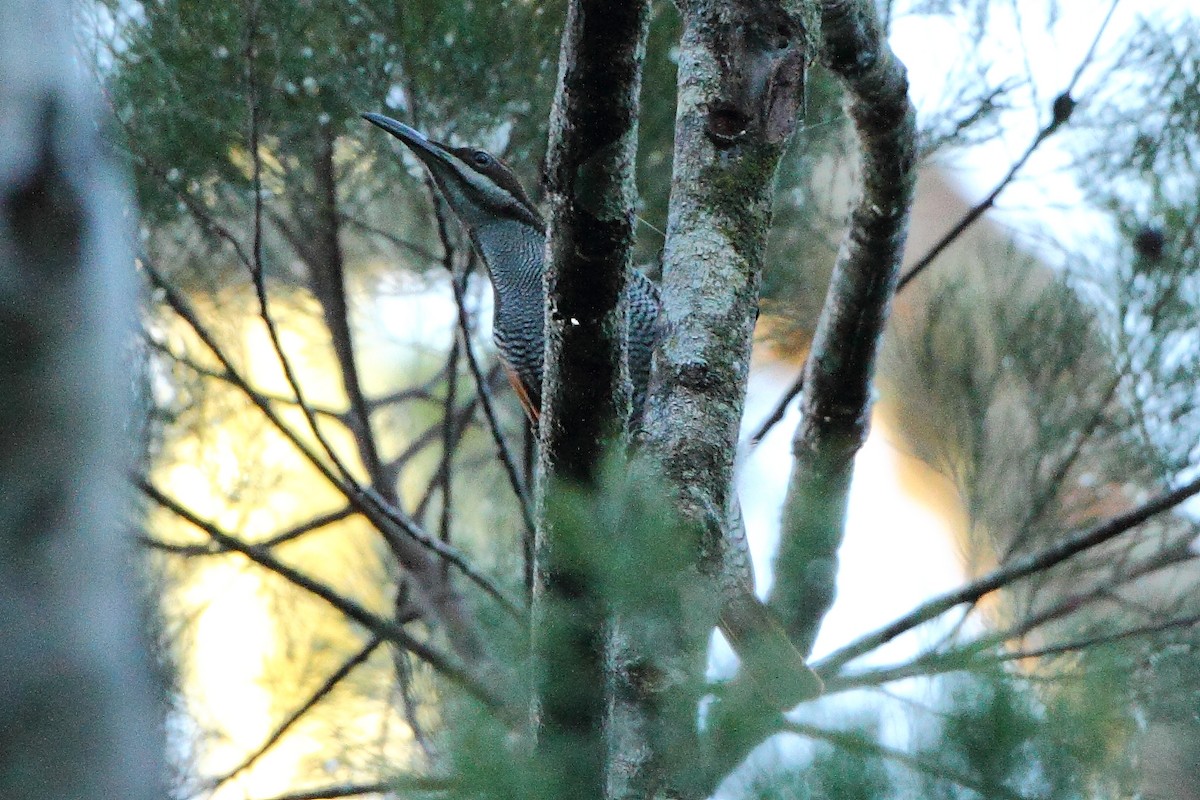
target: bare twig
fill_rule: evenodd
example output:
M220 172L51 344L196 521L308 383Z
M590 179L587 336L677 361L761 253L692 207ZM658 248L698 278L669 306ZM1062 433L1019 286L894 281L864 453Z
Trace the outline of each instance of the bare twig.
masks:
M826 693L830 694L861 687L872 687L893 681L916 677L927 677L948 672L971 670L997 663L1027 657L1029 652L1010 650L991 656L984 655L1049 623L1082 610L1090 603L1109 594L1109 587L1102 585L1067 597L1042 612L1021 620L1005 630L992 633L949 651L934 648L904 664L832 676L826 685ZM1158 570L1196 558L1184 543L1147 561L1121 575L1117 580L1124 584L1153 573ZM1146 633L1143 629L1133 628L1111 634L1114 640ZM1073 645L1050 645L1048 649L1080 649L1077 643Z
M410 441L403 451L384 465L386 475L391 479L396 478L403 467L413 458L438 441L442 431L442 425L436 423L431 425ZM471 421L474 414L477 402L477 398L471 398L453 412L455 420L454 424L460 438ZM422 510L419 506L414 512L414 517L420 518Z
M453 471L453 454L459 439L459 434L454 423L453 411L456 403L458 380L459 341L456 337L451 347L447 362L448 375L445 399L443 407L443 453L439 468L441 492L441 510L439 524L440 540L448 546L451 542Z
M174 312L185 321L205 346L216 358L228 375L231 383L236 386L328 482L339 490L358 511L364 514L391 543L405 536L454 564L462 573L499 602L509 613L519 618L522 614L517 603L508 598L494 581L474 568L465 555L430 536L401 512L367 489L341 478L278 417L267 400L256 393L235 367L186 301L163 277L146 258L142 258L142 267Z
M1002 654L997 660L1010 661L1031 658L1040 658L1085 650L1130 639L1169 631L1194 627L1200 624L1200 615L1191 615L1127 629L1111 633L1082 638L1066 642L1026 651L1014 651Z
M399 776L388 781L362 784L344 784L279 795L268 800L334 800L371 794L385 794L398 791L439 792L448 791L453 788L452 783L443 779L414 776Z
M271 552L260 546L248 544L222 530L212 523L202 519L140 477L135 477L134 482L142 493L156 503L205 533L226 549L239 553L260 566L319 598L378 637L406 648L444 676L458 684L492 710L502 710L504 706L501 695L461 663L408 633L404 628L389 620L384 619L326 585L279 561Z
M406 720L414 739L421 748L426 757L432 759L433 751L430 741L417 717L417 706L412 690L413 671L409 653L399 648L393 648L393 662L397 678L396 691L399 693Z
M398 249L406 250L427 263L432 263L438 260L437 256L430 250L419 244L403 239L395 234L342 211L338 211L338 216L341 221L362 231L382 238Z
M143 339L150 348L168 358L175 363L182 365L198 375L227 383L231 383L228 373L224 371L209 368L184 355L178 354L171 350L169 346L153 337L149 332L144 332ZM313 404L309 406L315 414L327 417L343 424L347 423L345 412L337 411L333 409ZM259 395L270 402L294 406L298 405L295 398L258 390Z
M318 516L287 529L257 544L258 546L269 549L294 540L304 535L345 519L359 512L352 504ZM138 535L141 544L161 551L183 556L204 556L221 554L229 551L213 542L202 544L185 545L162 541L145 535Z
M1068 535L1046 548L1002 566L960 588L930 600L876 632L846 646L825 658L816 666L817 670L831 676L845 664L887 643L901 634L935 618L962 603L973 602L1020 579L1054 566L1078 554L1097 546L1133 529L1142 523L1200 493L1200 477L1173 490L1165 492L1134 509L1090 528Z
M272 731L258 748L235 767L222 776L212 780L208 788L213 791L253 765L275 744L308 712L326 697L358 666L367 660L383 641L379 634L373 634L362 648L361 648L341 665L301 704Z

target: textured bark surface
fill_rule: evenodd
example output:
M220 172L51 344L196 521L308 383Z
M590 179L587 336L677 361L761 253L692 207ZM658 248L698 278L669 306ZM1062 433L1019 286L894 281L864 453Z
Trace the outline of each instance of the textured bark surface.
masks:
M162 727L139 631L130 555L119 537L126 524L121 424L130 387L122 356L133 300L131 228L121 215L132 207L121 178L97 132L91 99L83 93L73 57L68 3L39 0L5 0L0 7L0 207L0 535L0 796L28 798L162 798Z
M801 108L808 35L801 11L783 2L682 2L683 30L680 48L673 179L663 263L663 308L641 442L677 496L677 508L700 536L692 550L698 601L689 620L678 620L676 659L684 673L702 663L708 636L727 597L742 592L755 603L749 563L736 563L745 553L744 544L730 539L744 534L740 525L731 523L733 465L745 395L776 168ZM674 772L673 796L704 798L751 747L729 747L727 725L753 728L755 744L778 722L778 710L764 708L757 687L747 682L709 712L709 733L689 745L693 763ZM768 719L766 727L754 724L749 717Z
M618 442L621 422L627 415L629 396L621 349L626 310L621 302L632 261L638 97L648 18L648 0L623 1L573 0L570 4L562 41L558 89L551 117L547 175L550 216L545 279L547 298L545 367L540 421L542 492L537 548L536 637L541 735L539 745L543 762L555 775L557 797L597 798L605 796L609 775L606 727L607 651L611 619L595 559L605 554L588 542L596 533L586 521L571 519L565 494L572 487L595 488L605 454Z
M647 447L680 492L680 508L687 518L704 524L706 534L700 566L704 574L717 575L725 549L721 539L730 495L734 455L744 400L770 212L774 176L785 140L791 133L801 104L806 33L798 15L777 2L696 1L680 4L685 24L680 48L674 172L663 267L663 307L643 437Z
M620 332L624 329L623 296L632 261L636 188L634 181L638 99L648 17L648 1L634 0L613 4L578 0L570 5L561 55L559 88L551 118L550 146L547 158L547 185L550 214L545 281L548 303L546 322L547 349L541 422L545 474L585 483L593 479L604 450L626 415L629 376L623 374Z
M864 0L827 0L821 4L822 59L846 89L847 110L855 126L862 158L860 195L838 257L806 367L801 421L793 442L794 467L785 504L780 549L776 561L776 578L769 601L786 621L793 641L810 653L821 620L833 601L837 563L836 556L843 534L847 498L855 455L865 440L869 423L871 383L878 349L903 253L915 180L915 114L907 94L906 71L881 36L874 5Z

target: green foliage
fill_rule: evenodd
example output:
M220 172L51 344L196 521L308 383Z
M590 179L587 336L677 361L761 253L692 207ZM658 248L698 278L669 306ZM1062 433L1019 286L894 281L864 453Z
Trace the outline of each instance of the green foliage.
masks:
M1014 790L1028 778L1031 761L1030 743L1039 730L1039 718L1030 695L1000 675L993 679L968 680L966 684L955 691L951 697L952 706L945 716L941 736L935 747L926 754L948 764L961 774L969 776L984 797L999 796L1006 790ZM931 794L945 794L949 790L942 781L938 781L929 787Z
M109 93L134 160L137 190L144 220L153 234L148 244L190 284L201 274L218 286L229 279L228 259L180 256L197 252L182 232L195 224L211 238L216 228L249 242L253 205L250 108L254 104L266 206L265 269L276 279L295 281L294 248L305 238L332 179L342 220L357 233L381 230L418 246L398 253L411 269L422 271L433 263L419 254L437 251L435 227L420 216L426 207L420 182L413 180L390 139L372 132L358 114L379 109L409 120L438 137L503 148L530 185L545 138L545 119L553 89L561 6L541 3L394 3L377 0L235 3L197 3L178 0L130 5L122 0L101 0L121 22L110 43ZM354 256L359 239L342 244Z
M1198 315L1200 93L1199 29L1195 22L1142 25L1123 42L1140 90L1131 95L1127 80L1081 106L1069 125L1091 204L1108 212L1120 241L1073 257L1069 276L1046 276L1044 264L994 244L966 256L971 272L932 284L907 326L890 338L886 377L908 445L957 480L971 514L980 564L1034 549L1096 514L1095 501L1128 484L1142 489L1195 462L1200 435ZM219 289L232 260L217 228L246 243L254 236L250 105L256 104L266 217L266 268L275 279L295 280L295 261L312 260L313 211L328 188L337 202L348 270L361 278L381 242L390 242L388 269L440 269L440 246L420 183L390 140L359 120L361 110L385 110L443 139L501 150L535 195L557 65L563 3L465 0L261 0L257 3L97 0L122 21L112 42L107 87L133 157L148 243L183 281L210 270ZM916 761L900 763L872 731L831 737L802 768L754 784L759 800L843 800L908 796L929 798L1118 796L1127 787L1134 712L1197 732L1200 682L1193 641L1182 635L1171 648L1119 649L1053 661L1052 682L985 672L959 682L932 724L924 717L914 726L923 746ZM568 679L579 615L618 615L623 638L604 643L604 658L623 659L633 689L679 681L656 736L691 733L701 670L660 653L701 660L716 593L684 569L700 535L673 518L656 479L615 458L595 490L556 486L549 499L557 567L600 605L550 604L541 646L562 650ZM806 121L779 170L763 306L786 320L775 335L791 346L804 342L816 318L842 229L845 198L833 190L832 167L852 161L839 88L829 73L815 66L809 76ZM437 697L443 686L421 699L442 714L432 732L455 798L558 797L577 741L554 741L560 759L539 760L522 724L498 721L468 701ZM639 132L640 215L665 231L671 175L679 18L669 3L656 3L651 20ZM163 380L161 447L219 427L216 416L245 417L245 403L209 404L214 382L181 362L168 360L147 382ZM994 133L1011 86L987 84L979 68L944 116L925 121L925 148L969 145ZM490 527L504 526L506 554L485 553L475 562L501 571L519 561L515 515L497 510L498 470L482 480L472 467L452 477L457 508L485 520L470 546L497 546ZM378 411L376 425L410 439L437 427L443 381L433 382L433 403ZM524 631L481 601L488 642L505 664L526 664ZM1080 588L1055 576L1014 587L997 609L997 620ZM965 8L982 38L990 3L933 0L924 7L946 13ZM640 228L639 256L652 261L662 245L660 234ZM465 453L491 452L491 437L472 426ZM276 478L238 465L266 485ZM1147 679L1128 684L1139 662ZM325 166L332 166L331 187L320 184Z
M810 762L801 767L757 777L751 786L745 800L881 800L892 796L893 778L882 759L875 755L850 747L822 746L817 749ZM877 731L864 729L858 734L847 734L869 742L877 738Z
M1194 323L1200 311L1200 277L1196 269L1200 253L1196 232L1200 225L1200 58L1193 43L1200 34L1200 20L1184 15L1174 21L1144 21L1125 38L1126 61L1095 99L1082 109L1079 136L1073 147L1089 201L1107 213L1118 238L1114 246L1092 257L1099 271L1081 277L1081 282L1099 282L1108 296L1113 335L1127 355L1137 384L1131 395L1147 443L1157 451L1163 470L1182 470L1200 455L1200 407L1194 387L1200 379L1200 340Z
M1056 677L1053 681L1033 684L1018 674L980 672L962 680L950 694L950 705L943 713L938 735L921 749L922 760L948 769L954 780L929 771L919 781L924 798L978 798L1052 797L1058 800L1083 800L1098 796L1120 796L1128 788L1130 738L1135 728L1125 680L1128 674L1115 654L1101 652L1095 657L1073 657L1037 667Z

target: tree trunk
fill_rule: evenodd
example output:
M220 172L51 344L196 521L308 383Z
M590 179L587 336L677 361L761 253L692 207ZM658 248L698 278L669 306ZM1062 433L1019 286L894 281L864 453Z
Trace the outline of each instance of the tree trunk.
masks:
M72 43L68 2L6 0L0 4L0 107L4 108L0 150L0 382L4 387L0 415L0 603L5 610L0 642L0 796L30 798L161 798L163 744L131 576L131 557L119 536L126 526L125 454L120 444L130 382L122 358L134 298L128 217L132 205L110 154L97 135L93 103L80 84Z
M624 297L632 260L638 99L648 20L648 0L571 0L563 35L558 86L552 114L547 168L550 221L546 260L546 355L540 423L541 469L535 600L535 642L538 670L536 690L540 709L539 756L554 777L553 797L604 798L609 782L607 714L607 656L613 609L605 590L606 546L592 520L575 513L592 504L606 455L619 447L621 426L629 402L622 346L626 315Z
M822 618L833 602L837 565L854 457L867 435L874 366L904 250L915 183L915 112L908 98L907 72L883 39L874 5L864 0L826 0L821 3L822 61L840 80L846 91L848 113L854 124L862 160L862 189L838 257L805 370L802 418L792 445L795 460L785 503L775 580L770 601L787 623L792 640L809 654Z
M743 531L731 492L735 451L744 403L777 165L802 105L805 63L812 29L795 5L767 0L691 0L680 4L684 28L680 46L673 178L663 268L663 306L642 440L649 455L670 486L683 519L700 533L691 557L695 599L690 616L676 620L679 652L674 655L686 673L702 672L708 636L720 612L723 623L732 610L757 605ZM707 739L693 743L691 765L675 760L672 792L685 797L705 797L746 752L742 746L730 748L729 729L753 728L755 743L777 722L778 709L764 708L754 686L722 701L723 709L710 708Z

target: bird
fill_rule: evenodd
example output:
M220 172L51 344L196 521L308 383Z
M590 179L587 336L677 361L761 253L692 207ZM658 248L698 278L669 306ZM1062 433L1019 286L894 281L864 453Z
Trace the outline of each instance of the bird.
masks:
M546 223L508 165L486 151L468 147L453 147L433 140L408 125L380 114L366 113L362 117L401 140L424 165L451 209L464 225L491 281L494 297L493 337L510 382L528 417L536 425L540 415L544 350L545 303L542 281ZM656 285L639 270L632 270L627 285L628 318L623 345L632 386L630 426L635 429L642 414L661 299Z
M539 418L545 343L544 327L546 302L543 282L546 223L511 169L494 155L474 147L456 147L433 140L416 129L379 113L362 113L362 118L397 138L422 163L453 213L463 225L492 283L495 303L493 334L498 352L516 394L534 426ZM722 596L719 626L747 668L765 700L775 708L788 708L821 692L821 682L789 639L775 614L753 593L754 580L743 529L738 525L739 534L732 537L721 578ZM632 386L629 430L637 430L644 408L661 303L658 287L639 270L631 270L626 285L627 324L623 341Z

